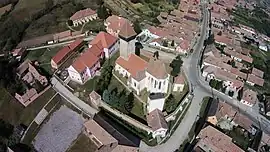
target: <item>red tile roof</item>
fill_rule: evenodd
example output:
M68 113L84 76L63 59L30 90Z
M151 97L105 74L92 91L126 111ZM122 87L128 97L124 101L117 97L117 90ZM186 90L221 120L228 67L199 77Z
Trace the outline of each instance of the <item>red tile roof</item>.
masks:
M217 152L244 152L243 150L232 142L232 138L223 133L211 126L208 126L206 127L200 131L199 136L198 134L199 138L200 138L198 143L196 144L202 146L201 148L203 148L204 144L207 148L208 146L212 151Z
M119 34L119 36L121 36L125 38L129 38L133 36L136 36L137 34L134 30L130 23L129 22L125 22L121 28Z
M174 83L177 84L184 84L185 82L185 77L181 74L180 74L174 79Z
M190 45L189 41L185 40L184 40L180 43L180 47L185 50L189 49L189 45Z
M227 48L226 49L225 47L224 52L229 55L243 60L249 63L252 63L253 62L253 58L250 57L246 55L241 54L235 51L231 50Z
M96 57L100 57L103 52L103 51L102 47L101 49L99 45L92 45L90 49L89 47L87 51L89 51L93 53Z
M161 128L168 129L167 123L165 119L165 118L162 113L159 109L156 109L152 111L147 115L147 120L148 126L150 126L151 127L153 131L155 131Z
M258 69L253 67L252 70L252 74L261 78L263 78L264 72Z
M227 45L233 44L232 43L232 39L228 37L225 35L221 35L221 36L216 34L214 38L215 38L215 41L226 44Z
M121 67L125 69L130 73L133 78L136 78L139 72L143 71L145 70L147 66L147 62L136 55L135 54L131 54L128 59L128 60L123 59L125 58L120 57L116 60L116 64L120 65Z
M264 84L264 79L263 79L252 74L249 74L247 80L248 81L256 84L260 86L263 86Z
M232 73L242 78L242 79L246 79L247 78L247 74L240 71L236 68L233 68L232 66L231 73Z
M85 52L78 58L76 60L72 65L75 70L80 73L82 73L85 69L86 68L88 67L89 68L93 67L99 60L99 58L93 54L93 52L91 50L91 48L89 49Z
M72 16L71 15L70 20L72 20L72 21L80 19L88 16L96 14L96 11L93 10L89 8L83 10L81 10L77 12Z
M77 39L79 40L76 40L67 46L66 46L59 51L58 50L57 54L51 59L57 64L63 60L63 59L69 55L74 51L76 51L74 50L78 48L77 47L81 45L84 41L81 39Z
M160 60L154 59L153 59L149 61L146 71L156 78L159 79L165 79L169 76L168 75L166 68L165 63Z
M105 32L100 32L90 43L91 45L98 44L102 46L102 48L108 48L112 46L118 39L110 34Z
M111 15L113 16L109 16L106 20L106 24L108 24L108 28L111 29L116 32L116 31L120 31L120 30L125 22L129 22L130 24L132 23L128 20L122 17L117 16L115 15Z
M147 29L153 34L161 37L165 37L169 35L169 33L163 29L152 26Z

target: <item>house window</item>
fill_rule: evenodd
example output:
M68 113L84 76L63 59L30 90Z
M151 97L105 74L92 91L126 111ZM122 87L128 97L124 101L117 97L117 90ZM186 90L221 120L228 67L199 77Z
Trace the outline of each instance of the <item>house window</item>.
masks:
M157 83L156 79L155 81L154 88L156 88Z
M159 89L161 89L161 82L159 82Z
M111 143L110 146L111 148L113 145L113 143Z
M136 83L134 81L134 85L136 88Z

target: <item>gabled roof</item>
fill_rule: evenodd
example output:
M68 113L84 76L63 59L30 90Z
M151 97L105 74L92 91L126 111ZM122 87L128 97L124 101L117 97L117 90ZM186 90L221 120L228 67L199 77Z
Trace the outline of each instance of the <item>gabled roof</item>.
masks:
M119 36L121 36L125 38L129 38L137 35L137 34L134 30L130 23L129 23L126 21L121 28L120 33L119 31Z
M177 84L185 84L185 76L184 78L183 74L179 74L174 80L174 83Z
M258 99L257 98L257 93L255 91L248 89L243 92L243 95L242 99L252 104L255 104Z
M80 45L84 42L82 39L78 39L76 40L67 46L64 47L59 51L57 53L52 59L57 65L60 61L64 60L62 59L64 58L71 53Z
M263 79L252 74L249 74L247 78L247 81L254 83L257 85L262 86L264 85L264 79Z
M164 129L168 129L167 123L165 119L165 118L162 113L159 109L156 109L154 110L147 115L147 120L148 126L150 126L151 127L153 131L155 131L162 128Z
M112 46L118 39L110 34L102 31L103 32L99 32L99 34L89 43L92 45L97 44L102 46L103 48L101 49L106 48L108 48Z
M87 131L89 131L93 136L97 138L99 142L101 142L102 145L99 146L106 145L113 143L117 143L117 140L112 136L104 129L97 123L93 120L90 120L84 123L85 128L86 126Z
M155 59L151 59L148 64L146 71L156 78L159 79L164 79L168 77L168 74L166 68L165 63L160 60Z
M207 126L201 130L198 136L200 138L198 143L197 144L197 145L209 147L212 150L210 151L219 152L244 152L244 150L243 150L232 142L232 138L223 133L211 126ZM203 148L202 146L201 148Z
M93 67L99 60L99 58L92 53L91 49L89 50L88 50L84 53L78 58L76 60L72 65L72 66L78 73L82 73L85 69L86 68L88 67L89 68Z
M86 9L82 10L81 10L77 12L69 18L71 19L69 20L73 20L72 21L80 19L88 16L96 14L96 11L93 10L89 8Z
M264 72L258 69L253 67L252 70L252 74L261 78L263 78L264 74Z
M147 67L147 63L146 61L142 59L138 56L134 54L131 54L128 59L128 60L123 59L125 58L120 57L116 60L116 64L117 64L126 70L131 74L131 76L137 80L139 79L136 79L139 74L138 73L142 72L140 71L145 71L146 67Z
M125 18L114 15L111 15L113 16L109 16L106 20L106 23L104 24L107 24L108 28L113 30L114 31L120 31L120 30L125 22L127 22L131 24L131 22Z

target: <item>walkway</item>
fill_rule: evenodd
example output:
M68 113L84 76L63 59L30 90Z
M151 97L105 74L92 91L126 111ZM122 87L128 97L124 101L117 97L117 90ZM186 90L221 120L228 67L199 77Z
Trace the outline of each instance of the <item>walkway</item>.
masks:
M85 102L81 100L77 97L71 92L63 85L62 85L60 81L59 81L54 77L52 77L51 82L53 86L53 89L56 91L69 102L73 105L74 105L80 109L80 110L84 112L90 116L94 116L98 111L90 106L91 105L86 104Z

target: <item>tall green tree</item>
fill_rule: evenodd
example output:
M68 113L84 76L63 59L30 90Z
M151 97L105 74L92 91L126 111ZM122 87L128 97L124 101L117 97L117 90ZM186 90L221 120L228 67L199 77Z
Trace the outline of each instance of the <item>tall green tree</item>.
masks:
M171 74L174 78L175 77L180 73L182 64L183 64L183 62L180 55L179 55L170 63L170 67L172 68Z
M127 102L125 103L125 107L126 111L131 112L132 109L134 105L134 94L131 92L130 92L127 98Z
M141 26L138 20L136 20L133 25L134 29L134 31L138 34L142 32Z
M97 10L97 14L99 18L104 20L109 16L109 12L108 12L106 7L103 5L101 5Z
M10 137L12 135L13 131L13 129L14 127L10 124L2 119L0 119L0 137L6 138L6 139Z
M176 109L177 105L176 104L176 99L175 98L171 93L167 99L166 98L165 105L165 109L167 113L171 113L172 112Z

